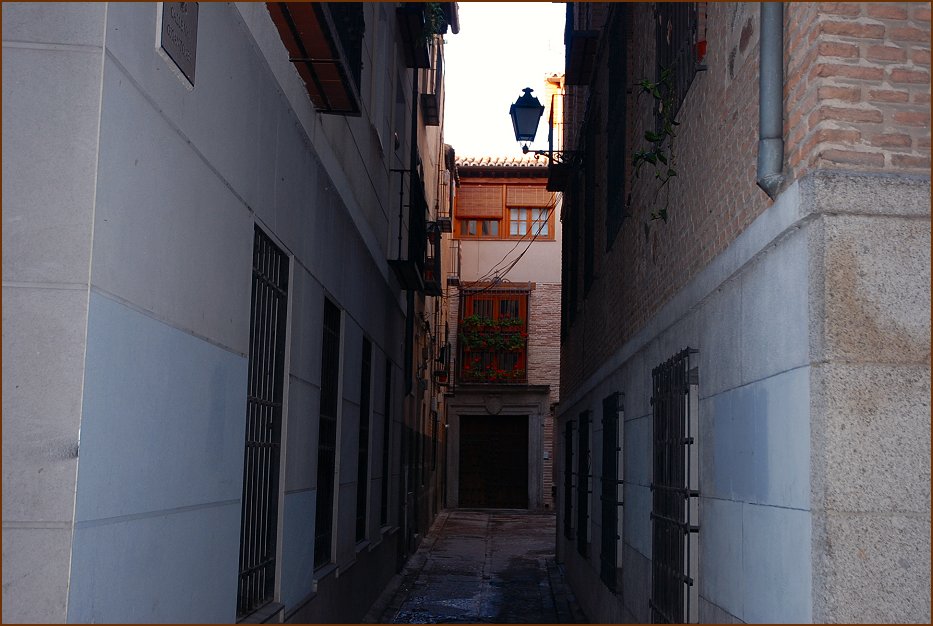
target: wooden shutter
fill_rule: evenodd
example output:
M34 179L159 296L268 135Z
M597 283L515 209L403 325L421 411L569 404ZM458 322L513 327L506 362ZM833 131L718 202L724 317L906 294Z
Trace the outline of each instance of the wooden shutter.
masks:
M549 191L544 187L525 187L509 186L507 193L507 205L511 207L544 207L553 205L554 193Z
M464 185L458 191L456 202L456 218L461 219L502 219L503 209L503 187L499 185Z

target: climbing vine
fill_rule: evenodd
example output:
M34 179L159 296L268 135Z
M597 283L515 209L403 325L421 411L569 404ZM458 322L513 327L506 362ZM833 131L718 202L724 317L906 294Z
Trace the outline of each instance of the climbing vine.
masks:
M434 2L428 2L424 4L424 27L423 36L426 43L432 41L435 34L440 34L443 27L444 27L446 18L440 3Z
M653 99L658 121L655 130L646 130L643 138L650 144L643 149L633 151L632 156L633 160L634 176L638 179L646 165L653 174L653 178L659 182L655 191L654 202L658 201L660 195L672 178L677 177L675 145L676 127L680 124L674 120L675 101L674 76L673 68L666 68L661 71L658 81L653 82L646 78L637 83L639 101L644 95ZM663 204L650 212L650 221L659 220L667 222L670 197L669 191L665 196ZM644 222L646 239L649 231L649 221Z

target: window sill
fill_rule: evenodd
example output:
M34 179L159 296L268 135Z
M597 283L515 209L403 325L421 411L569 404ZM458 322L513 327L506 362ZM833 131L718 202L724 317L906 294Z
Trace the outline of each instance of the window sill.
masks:
M329 563L319 567L313 574L314 585L315 589L320 581L337 572L338 568L337 563Z
M274 621L282 621L280 620L274 620L277 614L284 610L284 604L277 602L270 602L237 622L239 624L249 624L268 623Z

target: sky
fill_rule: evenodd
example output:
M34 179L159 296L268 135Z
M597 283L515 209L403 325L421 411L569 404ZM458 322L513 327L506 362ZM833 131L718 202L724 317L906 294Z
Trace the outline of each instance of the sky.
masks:
M564 62L563 36L566 5L562 3L538 2L459 2L460 33L455 35L448 31L445 37L446 94L445 101L445 142L453 146L458 156L521 156L521 145L515 140L508 109L528 86L534 89L534 94L544 105L544 76L563 72ZM547 149L547 120L543 115L532 148Z

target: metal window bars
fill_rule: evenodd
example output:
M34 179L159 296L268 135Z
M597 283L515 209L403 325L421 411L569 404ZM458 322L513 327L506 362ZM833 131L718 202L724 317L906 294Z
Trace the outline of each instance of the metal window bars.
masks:
M563 521L564 535L567 540L573 539L573 438L573 423L571 419L565 424L564 435L564 487L563 510Z
M659 79L663 70L669 69L673 70L673 99L674 107L671 113L671 119L675 118L698 69L696 51L698 15L696 2L663 2L656 4L656 12L657 70ZM660 124L661 114L657 112L658 123Z
M370 412L372 365L372 344L369 339L364 337L362 346L360 392L360 405L358 441L356 532L355 538L358 543L366 538L366 528L368 514L369 456Z
M385 362L385 367L383 419L383 440L382 475L380 514L380 524L385 527L388 523L389 491L389 461L391 434L391 403L392 367L391 361L387 358Z
M281 437L282 405L289 269L288 258L257 226L254 233L247 402L247 420L245 442L237 607L237 618L251 614L273 599L275 583L278 507L279 465Z
M651 401L653 409L653 452L652 501L652 573L650 605L653 623L692 623L697 621L697 543L691 539L700 529L695 523L698 518L698 491L697 455L692 451L696 441L697 388L698 380L697 369L691 366L690 357L698 351L687 348L653 370L653 392Z
M579 415L578 442L577 475L577 550L583 557L588 557L589 531L589 472L590 458L589 439L590 411L586 410Z
M619 443L619 413L622 409L620 393L616 392L603 399L602 436L601 512L600 577L609 589L615 591L616 587L617 555L617 543L620 538L618 524L618 509L623 504L619 496L619 487L623 482L619 476L619 454L621 450Z
M332 558L333 516L334 510L338 392L340 357L341 312L339 308L326 297L324 301L321 387L318 451L317 495L315 523L314 568L329 563Z

